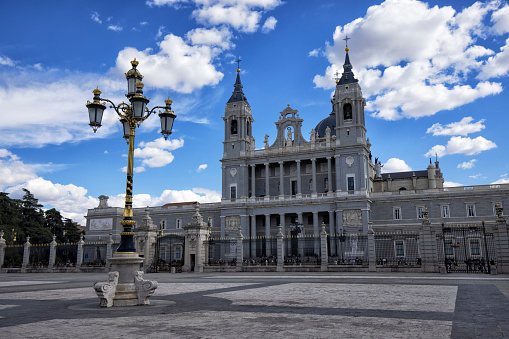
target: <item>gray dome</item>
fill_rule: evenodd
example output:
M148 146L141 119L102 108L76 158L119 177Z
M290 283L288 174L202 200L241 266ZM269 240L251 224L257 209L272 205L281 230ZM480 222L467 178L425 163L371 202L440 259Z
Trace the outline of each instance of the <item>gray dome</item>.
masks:
M336 114L333 110L333 112L331 112L329 116L318 123L315 128L316 134L318 138L324 138L326 133L326 128L329 127L331 131L331 136L336 135L335 126L336 128Z

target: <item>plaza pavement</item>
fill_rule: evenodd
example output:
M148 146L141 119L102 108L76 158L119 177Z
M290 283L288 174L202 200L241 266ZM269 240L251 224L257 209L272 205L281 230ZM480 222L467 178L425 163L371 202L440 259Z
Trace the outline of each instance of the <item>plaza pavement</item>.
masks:
M68 273L35 274L0 274L0 338L249 338L505 338L509 337L509 275L428 274L334 273L290 273L146 274L144 278L159 281L159 287L151 300L152 305L123 308L101 308L92 286L94 282L106 280L107 274Z

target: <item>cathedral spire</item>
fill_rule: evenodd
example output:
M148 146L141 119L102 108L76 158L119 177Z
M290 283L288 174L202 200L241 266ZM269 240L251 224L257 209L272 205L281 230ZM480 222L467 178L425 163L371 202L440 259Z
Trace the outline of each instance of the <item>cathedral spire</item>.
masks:
M228 103L236 102L240 102L243 101L247 103L247 99L242 90L243 87L241 83L240 76L240 61L242 61L239 57L236 61L238 65L236 81L234 85L234 90L232 93L232 95L229 100Z
M337 85L341 85L345 84L354 83L358 82L358 80L354 78L354 75L352 71L352 65L351 65L348 52L349 52L348 43L349 39L347 35L345 39L346 43L346 45L345 52L346 52L344 65L343 66L344 71L340 79L336 81Z

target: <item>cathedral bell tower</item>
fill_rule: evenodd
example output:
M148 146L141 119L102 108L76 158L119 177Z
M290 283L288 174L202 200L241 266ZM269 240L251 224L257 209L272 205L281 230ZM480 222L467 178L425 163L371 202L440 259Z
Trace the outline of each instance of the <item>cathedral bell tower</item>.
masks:
M337 168L340 174L338 182L338 190L352 194L365 194L371 191L371 184L369 178L370 154L369 145L366 139L366 133L364 111L365 102L357 79L355 79L349 57L349 49L347 44L345 50L346 53L342 76L336 79L336 87L332 101L335 114L336 122L335 128L336 134L336 146L335 156L338 160L337 164ZM344 40L348 42L349 38L347 36Z
M248 171L246 164L246 153L255 149L255 141L252 135L252 124L254 121L252 117L251 108L243 92L243 88L240 77L240 59L237 59L238 64L236 80L233 93L226 104L224 119L225 132L222 164L223 176L223 199L234 199L248 196L247 188L242 187L236 183L247 182ZM242 180L246 177L245 181Z
M345 61L343 66L344 70L341 77L336 79L336 87L333 101L334 109L336 113L336 142L337 146L351 146L361 144L366 144L366 133L364 113L365 99L363 98L360 86L352 71L352 66L349 59L349 49L347 46L345 49L346 54ZM348 36L345 40L349 40Z

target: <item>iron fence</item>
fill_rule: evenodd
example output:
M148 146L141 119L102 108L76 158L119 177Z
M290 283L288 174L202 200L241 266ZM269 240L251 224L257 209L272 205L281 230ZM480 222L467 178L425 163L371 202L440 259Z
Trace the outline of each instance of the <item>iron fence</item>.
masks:
M328 258L329 264L344 265L369 265L368 236L364 234L332 234L327 237L328 247Z
M235 265L237 256L237 240L234 238L210 238L208 241L208 247L209 251L208 256L208 265Z
M374 239L375 241L376 265L405 266L420 266L421 262L419 248L419 238L418 233L412 232L399 232L395 233L389 232L380 232L375 234Z
M169 272L173 266L177 272L181 272L184 260L185 238L182 234L167 234L162 236L158 236L156 244L155 257L149 271L154 272Z
M301 235L300 234L283 237L284 263L285 265L300 264L320 264L321 258L321 241L319 235Z
M30 251L28 267L40 268L47 267L49 263L50 245L48 244L32 244L30 247Z
M11 245L5 247L4 268L21 268L22 266L23 258L24 246L22 245Z
M243 239L243 265L258 265L262 264L269 265L275 265L277 262L277 237L264 237L249 237Z

